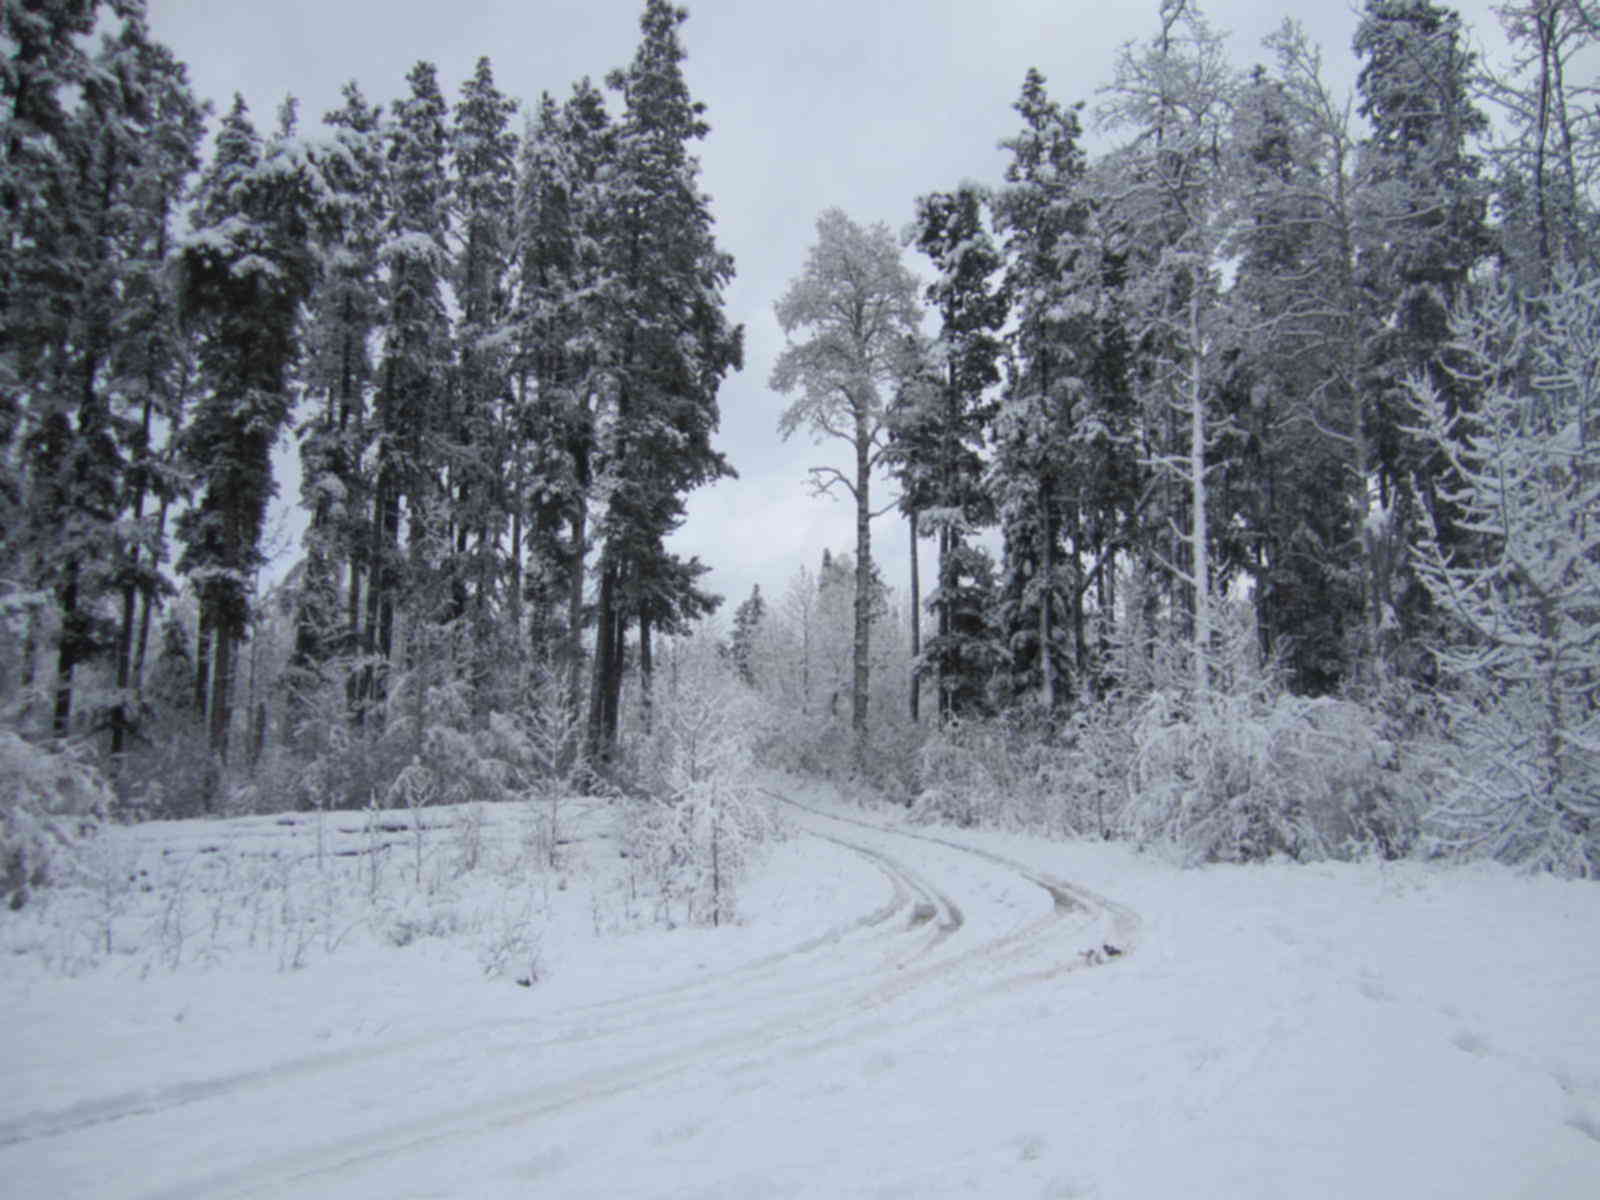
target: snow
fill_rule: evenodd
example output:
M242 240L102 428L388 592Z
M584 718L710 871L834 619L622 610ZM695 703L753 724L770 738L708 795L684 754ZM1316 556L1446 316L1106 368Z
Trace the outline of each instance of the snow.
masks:
M899 812L846 807L816 784L775 780L795 835L773 847L738 898L743 924L719 929L666 929L628 883L604 807L573 808L563 866L512 881L538 908L540 977L529 989L483 974L473 935L422 937L400 948L360 937L289 972L241 949L172 970L135 951L69 979L13 952L0 988L8 1017L0 1036L9 1087L0 1091L0 1177L15 1196L661 1197L740 1200L763 1197L1594 1197L1600 1190L1600 922L1593 885L1518 876L1500 868L1368 863L1175 869L1120 844L1048 842L1024 835L905 825ZM170 848L267 838L268 818L113 831ZM491 833L517 834L512 806L485 817ZM449 902L469 917L476 899L469 886Z

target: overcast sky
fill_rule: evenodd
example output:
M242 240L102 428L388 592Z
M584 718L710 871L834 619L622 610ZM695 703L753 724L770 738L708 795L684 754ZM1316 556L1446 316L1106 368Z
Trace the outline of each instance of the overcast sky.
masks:
M746 328L746 367L722 388L720 445L741 476L693 494L687 524L671 545L712 565L710 586L728 597L723 620L755 584L777 597L802 562L814 569L823 549L853 550L853 513L847 500L811 499L804 482L809 464L851 461L843 443L815 446L801 434L784 443L775 429L785 401L765 386L782 339L771 305L803 263L818 212L838 206L859 222L884 221L898 232L911 217L916 195L969 179L999 183L1006 156L995 145L1019 124L1010 108L1028 66L1040 68L1058 101L1090 100L1109 79L1117 47L1154 30L1158 0L690 0L684 38L690 89L707 107L712 133L698 148L720 244L735 256L738 275L726 294L730 318ZM405 94L405 74L419 58L435 62L451 105L480 55L491 57L500 89L532 108L542 90L563 98L575 80L627 64L638 42L639 0L148 0L152 30L189 65L196 90L224 111L236 90L244 95L264 132L285 92L298 96L307 132L337 102L340 85L353 77L372 101L390 101ZM1338 0L1212 0L1202 8L1216 26L1231 33L1236 64L1267 61L1259 42L1287 16L1298 19L1324 48L1329 77L1345 88L1353 84L1355 7ZM874 523L875 552L887 580L905 593L906 535L903 520L889 515ZM1488 0L1457 4L1478 45L1502 46ZM293 504L296 488L286 480L281 503ZM906 261L922 274L926 263L908 250Z

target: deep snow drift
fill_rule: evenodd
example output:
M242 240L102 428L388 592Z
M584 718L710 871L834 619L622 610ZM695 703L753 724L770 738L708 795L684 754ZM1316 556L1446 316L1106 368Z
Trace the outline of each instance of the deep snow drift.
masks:
M176 919L162 884L180 864L196 878L292 832L268 819L115 829L126 865L151 871L152 891L109 918L115 952L72 978L42 964L76 962L61 906L0 923L4 949L0 1171L8 1195L47 1197L763 1197L1592 1197L1600 1193L1600 914L1593 885L1517 876L1499 868L1370 863L1179 870L1115 844L1053 844L1030 837L899 825L900 814L843 807L815 785L773 784L810 807L783 807L793 835L772 848L739 892L740 924L717 929L666 928L674 913L640 891L612 837L615 808L572 809L558 869L512 854L534 817L510 807L485 814L482 868L464 876L445 870L468 836L457 816L429 812L431 841L394 833L387 878L361 877L362 855L340 858L346 883L288 890L309 916L290 924L198 899ZM172 921L188 922L174 955ZM428 886L407 897L407 872Z

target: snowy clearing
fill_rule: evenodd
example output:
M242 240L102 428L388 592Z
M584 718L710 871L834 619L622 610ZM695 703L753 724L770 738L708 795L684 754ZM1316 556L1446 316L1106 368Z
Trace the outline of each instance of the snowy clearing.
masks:
M0 1173L11 1196L68 1197L880 1197L1593 1197L1600 1188L1600 929L1592 885L1516 876L1500 868L1367 863L1179 870L1117 844L1056 844L1025 836L901 825L899 814L845 807L816 786L777 781L794 835L773 847L739 894L740 925L669 930L631 889L605 805L573 810L561 867L438 892L408 916L418 922L407 945L355 933L325 954L315 922L299 969L279 970L280 950L203 955L203 929L173 970L127 912L115 934L133 947L72 978L40 965L45 926L9 925L3 1051L11 1084L0 1097ZM198 864L228 843L258 846L293 829L263 819L119 828L111 836ZM530 988L483 971L499 932L483 904L521 895L538 978ZM458 850L450 810L436 810L421 868ZM490 841L515 842L520 809L485 810ZM407 833L394 831L390 872L409 870Z

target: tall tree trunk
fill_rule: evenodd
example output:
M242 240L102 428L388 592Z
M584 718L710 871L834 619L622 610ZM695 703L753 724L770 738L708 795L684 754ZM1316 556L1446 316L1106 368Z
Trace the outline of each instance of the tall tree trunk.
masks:
M235 653L235 641L230 631L220 627L216 630L212 676L212 689L209 716L210 750L219 761L226 764L231 713L231 695Z
M371 701L381 705L387 698L386 674L393 660L397 575L399 548L400 499L397 479L391 470L385 480L380 480L376 529L376 587L369 585L369 612L376 608L375 682L369 694Z
M133 652L139 587L134 577L141 558L141 546L136 535L127 551L128 577L122 589L122 611L118 627L115 668L118 697L112 716L111 743L111 769L114 776L120 776L128 722L127 699L133 687ZM152 371L147 370L145 382L145 399L142 407L139 444L145 454L149 453L155 382ZM136 531L142 520L145 500L144 472L137 475L131 503L132 525Z
M137 588L130 582L122 590L115 656L115 685L117 689L117 699L112 711L111 730L111 773L114 779L120 777L122 760L125 750L128 716L127 699L131 691L132 655L137 603Z
M136 695L142 696L142 692L153 611L155 604L154 588L142 589L140 600L140 613L132 669L133 684ZM164 536L165 523L169 508L169 501L164 495L158 507L155 532L158 545Z
M1192 355L1188 382L1190 427L1189 466L1192 481L1190 546L1193 566L1193 670L1197 702L1209 694L1209 659L1211 636L1211 620L1205 455L1207 435L1201 367L1200 291L1194 288L1189 301L1188 337Z
M204 799L205 812L215 812L227 763L229 730L231 715L230 703L233 668L233 637L221 619L215 621L215 644L213 653L211 702L209 712L209 763Z
M938 537L939 559L939 602L937 608L937 627L940 646L936 667L939 715L942 721L948 721L953 715L953 692L955 688L952 633L952 600L955 594L955 575L954 532L946 522L940 526Z
M38 613L31 609L27 612L19 680L22 701L18 724L26 724L32 712L34 700L33 691L36 681L38 645Z
M344 653L355 656L361 649L361 624L363 575L359 552L352 546L347 565L347 580L345 630L341 640ZM362 695L362 672L354 669L348 676L346 682L346 695L348 715L354 725L359 726Z
M196 714L203 719L209 711L209 692L211 677L211 667L213 632L213 617L210 605L202 593L200 600L197 622L194 688L194 702Z
M612 641L615 631L613 617L615 601L615 570L608 550L603 552L597 601L596 638L593 669L591 673L588 727L588 758L594 763L609 762L611 747L606 738L608 727L606 711L611 665L615 653Z
M621 587L620 579L614 587L612 610L610 617L612 628L608 640L611 651L604 678L605 684L603 719L603 736L608 755L613 753L619 737L625 662L627 621L614 589Z
M79 608L79 565L75 558L65 564L65 580L60 590L61 630L59 634L56 685L52 728L55 737L65 737L70 733L73 696L73 678L75 666L81 655L80 643L83 636L82 626L85 619Z
M920 693L920 672L917 661L921 654L920 589L918 558L918 544L919 536L917 512L913 509L908 515L910 538L910 562L911 652L913 667L910 683L909 714L913 724L919 723Z
M643 732L647 735L652 731L653 703L653 663L649 605L644 602L639 611L639 658L641 723Z
M567 627L564 650L567 673L567 699L574 721L580 709L583 659L582 631L583 625L583 605L586 559L586 503L580 498L571 518L573 548L568 578L567 612Z
M1040 670L1040 699L1046 713L1054 712L1057 700L1057 685L1052 647L1053 640L1052 581L1054 570L1054 531L1048 510L1048 497L1041 497L1040 527L1039 584L1040 589L1038 627Z
M866 754L870 673L871 575L870 502L870 444L865 430L866 414L858 416L858 433L856 439L856 500L857 548L853 654L852 726L856 766L864 768Z

